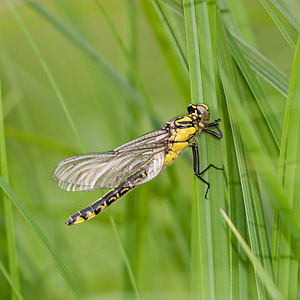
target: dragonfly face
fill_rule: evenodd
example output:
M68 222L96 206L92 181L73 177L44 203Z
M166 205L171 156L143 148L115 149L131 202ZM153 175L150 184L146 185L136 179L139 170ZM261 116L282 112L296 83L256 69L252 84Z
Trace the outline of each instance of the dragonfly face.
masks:
M198 117L198 120L204 124L207 124L209 120L210 114L209 115L209 110L208 106L204 104L196 105L190 104L187 109L188 113L194 115Z
M205 132L221 139L222 134L219 128L220 118L214 122L209 123L209 110L206 104L201 104L197 105L191 104L187 107L188 115L170 120L162 128L145 134L108 152L85 154L73 156L64 160L59 163L53 173L53 179L58 182L59 187L68 191L89 191L100 188L107 188L114 187L109 192L87 207L78 211L70 217L65 223L68 225L79 223L91 218L98 214L104 209L133 188L152 179L159 174L162 169L169 164L187 147L191 146L193 151L194 165L194 169L195 175L208 185L205 197L207 196L209 185L201 176L208 168L212 167L220 169L211 164L203 171L199 173L199 168L198 145L195 138L201 132ZM215 127L218 132L208 129L210 127Z

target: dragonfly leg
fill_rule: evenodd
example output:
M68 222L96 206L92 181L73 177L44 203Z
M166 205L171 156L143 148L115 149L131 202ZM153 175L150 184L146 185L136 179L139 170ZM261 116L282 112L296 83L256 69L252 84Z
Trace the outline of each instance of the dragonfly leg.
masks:
M220 122L220 119L218 119L213 122L206 125L205 128L202 129L202 131L212 135L217 138L220 139L224 136L223 135L221 131L218 126ZM214 130L207 129L205 129L209 127L215 127L217 129L218 133L213 131Z
M224 170L224 168L221 168L217 167L213 164L209 164L205 169L200 172L199 171L199 157L198 144L196 143L192 143L193 160L194 168L194 172L197 177L207 185L207 187L205 195L205 199L207 199L207 197L208 191L210 187L210 183L207 181L202 177L200 176L202 175L211 167L213 167L218 170Z

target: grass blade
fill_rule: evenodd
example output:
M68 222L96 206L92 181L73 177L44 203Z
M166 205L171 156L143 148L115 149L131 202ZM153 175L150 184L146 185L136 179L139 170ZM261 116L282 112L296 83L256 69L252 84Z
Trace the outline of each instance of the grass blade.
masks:
M292 69L289 93L287 100L285 114L279 163L279 176L281 176L285 191L289 204L295 211L296 215L299 215L299 183L300 166L298 161L300 152L300 122L299 118L300 110L299 100L300 94L300 34L299 37ZM277 245L274 249L278 254L278 260L275 265L278 272L277 277L278 285L283 292L284 297L292 299L297 297L297 279L299 264L299 251L295 247L295 242L285 224L280 224L280 231L275 231L277 236L273 236Z
M192 246L192 257L191 261L192 269L192 291L196 294L200 293L204 298L209 297L213 299L220 296L224 291L228 291L229 282L223 278L228 278L229 271L228 266L228 254L218 250L227 244L222 233L222 223L218 217L218 208L225 206L222 185L222 172L213 172L209 174L209 183L215 188L210 190L210 201L205 201L203 196L205 192L202 184L199 192L196 196L195 203L193 207L192 241L196 240ZM212 4L208 7L206 2L188 1L184 1L184 14L189 62L191 92L193 103L207 103L213 116L217 116L217 91L215 70L216 66L215 56L216 48L216 36L215 32L216 12L216 7ZM221 156L218 142L209 137L205 140L201 139L201 169L208 165L208 161L221 166L220 158Z
M288 31L277 16L273 9L272 8L268 3L266 0L260 0L260 1L270 16L273 20L276 25L282 34L293 51L295 51L296 45L296 43L291 36Z
M265 57L259 52L244 41L237 35L233 32L230 32L236 41L243 55L244 55L253 71L256 73L271 85L277 90L284 96L287 97L288 93L289 77L279 69Z
M57 266L65 280L76 297L76 298L80 299L81 298L78 290L75 284L71 275L68 271L59 257L56 251L48 239L29 212L19 199L14 192L0 175L0 186L10 200L30 225L37 234L42 242L45 246L53 258Z
M19 279L19 275L17 253L15 237L15 233L13 221L13 216L12 207L10 202L5 195L3 195L4 217L6 232L7 248L10 277L13 282L14 288L15 286L18 290L20 286ZM2 100L2 87L1 76L0 78L0 173L7 182L9 182L9 178L7 161L6 144L4 125L3 103ZM11 297L14 298L14 290Z
M249 259L253 265L258 275L264 284L268 291L270 295L273 299L284 299L283 297L278 290L275 284L269 276L253 253L233 224L229 218L226 214L221 208L220 211L231 230L234 234L238 240L241 246Z
M22 20L16 11L10 0L5 0L6 2L13 14L20 27L24 33L37 57L47 76L51 85L54 90L57 97L66 115L70 125L79 142L83 149L85 149L84 145L77 129L74 122L71 117L69 110L67 108L66 103L62 94L46 62L37 46L26 27Z
M24 299L22 295L19 290L19 288L15 285L15 281L9 274L5 268L2 262L0 260L0 270L10 285L14 293L17 297L18 299L22 300Z

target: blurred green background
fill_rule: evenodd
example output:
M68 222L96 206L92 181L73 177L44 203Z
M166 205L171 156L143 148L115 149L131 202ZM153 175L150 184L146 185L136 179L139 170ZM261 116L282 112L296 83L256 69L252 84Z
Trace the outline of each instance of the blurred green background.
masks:
M56 264L45 244L15 207L12 208L17 254L17 265L20 281L20 290L25 299L76 299L76 290L85 299L109 299L134 298L136 294L132 285L116 233L110 220L112 214L130 262L136 282L144 299L186 299L190 293L190 255L191 247L190 218L194 184L191 155L190 150L152 181L139 187L124 197L91 221L68 228L63 224L69 216L97 199L106 191L68 193L60 190L51 179L51 173L58 162L71 155L85 152L100 152L112 149L146 132L156 129L174 117L185 114L187 106L190 102L189 79L176 55L173 45L160 23L151 1L120 0L100 1L64 1L13 2L16 11L40 52L55 81L55 85L63 99L85 148L80 143L69 122L59 98L31 44L20 27L6 1L0 1L0 32L2 100L9 184L48 239L64 265ZM288 75L291 71L293 52L259 1L244 1L240 3L246 16L255 48ZM177 4L181 1L161 1L182 48L186 54L184 22L170 4ZM0 259L7 270L7 236L1 201L0 242ZM0 299L9 299L11 290L4 276L0 274ZM101 8L103 8L127 50L122 49ZM59 268L67 268L71 285L67 284ZM273 222L271 213L266 225L271 227ZM219 117L213 109L212 120Z

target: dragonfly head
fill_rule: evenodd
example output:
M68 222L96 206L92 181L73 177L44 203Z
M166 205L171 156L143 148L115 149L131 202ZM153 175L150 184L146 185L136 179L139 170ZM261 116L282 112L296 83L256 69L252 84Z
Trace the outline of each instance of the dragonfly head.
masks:
M210 115L209 113L209 109L207 105L203 104L196 105L192 104L190 104L187 109L188 113L191 114L196 115L200 122L204 123L204 124L208 123Z

